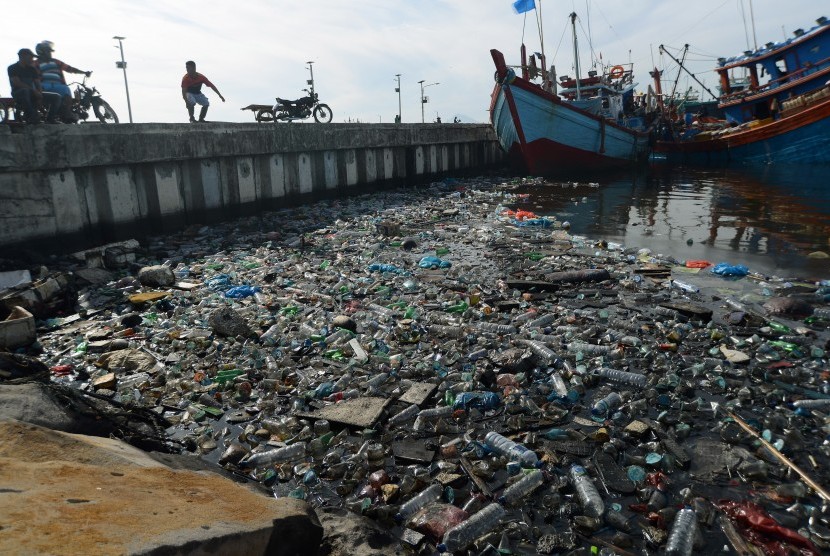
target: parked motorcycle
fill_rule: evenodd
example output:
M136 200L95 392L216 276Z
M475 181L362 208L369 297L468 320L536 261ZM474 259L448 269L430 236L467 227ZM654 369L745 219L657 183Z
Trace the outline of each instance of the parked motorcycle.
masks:
M275 106L273 108L274 115L273 122L303 120L313 116L314 120L319 123L328 123L332 121L333 113L328 105L320 102L317 94L314 89L314 83L312 62L308 62L308 67L311 77L307 82L310 87L309 89L303 89L308 95L296 100L288 100L277 97Z
M100 95L97 89L86 85L87 76L82 81L69 84L72 85L77 85L73 93L72 113L77 117L79 122L85 121L89 118L91 109L95 117L102 123L119 123L118 116L112 108Z

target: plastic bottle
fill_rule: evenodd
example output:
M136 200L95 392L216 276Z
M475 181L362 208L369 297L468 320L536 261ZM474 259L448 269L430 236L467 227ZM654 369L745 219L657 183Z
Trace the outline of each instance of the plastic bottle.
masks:
M455 552L464 549L476 540L491 531L500 524L506 513L505 509L497 503L491 503L465 521L449 529L444 535L442 541L437 547L440 552Z
M460 338L463 334L464 331L462 327L456 326L450 326L433 324L429 326L429 332L436 335L445 337L454 338Z
M526 447L509 439L494 431L489 431L484 438L484 444L488 447L510 458L511 460L516 461L527 467L535 466L539 463L537 455Z
M823 408L830 407L830 399L804 399L793 402L793 406L797 408Z
M405 409L394 415L388 420L388 425L390 426L408 421L412 419L419 414L420 409L417 404L412 404Z
M532 340L521 340L521 342L529 347L532 353L547 363L552 363L557 357L556 353L541 342Z
M585 342L572 342L567 344L567 348L568 352L575 353L581 352L585 355L602 355L606 354L611 350L611 346L590 344Z
M439 484L433 484L423 491L400 506L398 513L394 517L395 521L399 524L403 523L428 504L437 501L443 492L443 487Z
M306 452L306 442L299 442L288 446L264 452L257 453L240 462L240 466L248 468L257 467L273 464L273 463L291 461L303 457Z
M490 332L501 335L512 334L516 334L517 330L515 326L502 324L487 322L480 322L475 325L480 330L486 332Z
M620 370L605 368L601 368L592 373L598 376L614 382L640 388L644 388L648 382L647 376L637 373L633 373Z
M500 503L511 506L519 502L544 483L544 476L541 470L535 469L521 479L504 490L499 499Z
M673 279L669 282L673 288L676 288L689 293L700 293L700 288L689 283Z
M559 316L555 313L551 313L535 319L527 323L527 327L532 328L541 328L555 321Z
M692 554L696 529L696 514L692 509L686 508L677 512L666 544L666 548L665 552L666 556L689 556Z
M565 382L560 373L556 372L551 376L554 390L559 398L566 398L568 394L568 388Z
M615 409L622 405L622 399L618 393L612 392L600 400L595 403L591 411L594 416L603 416L607 415Z
M589 476L584 468L578 465L573 465L570 469L569 474L571 481L579 499L584 514L597 519L601 518L604 513L605 509L603 500Z

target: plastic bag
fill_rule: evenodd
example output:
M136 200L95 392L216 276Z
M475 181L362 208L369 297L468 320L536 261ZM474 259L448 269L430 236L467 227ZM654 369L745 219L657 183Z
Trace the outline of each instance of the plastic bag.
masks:
M706 268L713 265L711 262L704 260L687 260L684 265L688 268Z
M462 409L466 410L470 408L475 408L483 410L495 409L500 406L501 401L500 397L495 392L461 392L455 399L453 405L453 409Z
M468 513L454 505L442 503L435 503L427 506L414 516L409 526L416 531L428 536L434 541L439 541L444 535L447 530L464 521L469 517Z
M712 268L711 272L723 276L745 276L748 274L749 270L745 265L730 265L727 263L720 263Z
M419 267L424 268L428 268L432 269L439 268L447 268L451 267L451 262L443 260L437 257L433 256L425 256L418 263Z
M232 298L239 299L252 296L256 293L261 291L259 287L255 287L247 285L238 286L232 287L226 290L224 294L225 298Z

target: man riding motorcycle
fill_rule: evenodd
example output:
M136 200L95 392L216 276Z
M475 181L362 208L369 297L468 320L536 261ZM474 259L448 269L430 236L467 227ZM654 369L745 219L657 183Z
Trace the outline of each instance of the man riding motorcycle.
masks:
M42 87L44 92L53 92L61 95L60 117L65 123L77 123L77 118L72 112L72 93L65 80L64 73L83 74L89 77L92 72L80 70L53 57L54 43L50 41L42 41L36 45L37 60L41 74Z

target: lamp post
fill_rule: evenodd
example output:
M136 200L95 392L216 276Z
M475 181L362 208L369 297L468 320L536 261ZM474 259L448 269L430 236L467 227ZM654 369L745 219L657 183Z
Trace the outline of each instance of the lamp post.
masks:
M428 98L424 96L424 91L427 87L441 84L437 82L424 85L425 80L421 80L419 83L421 87L421 99L422 123L425 123L424 106L428 101Z
M114 36L113 39L118 40L121 57L121 61L116 61L116 67L122 69L123 71L125 86L128 108L129 119L130 123L134 123L133 122L127 77L126 71L127 65L124 59L123 45L122 42L126 37Z
M402 123L401 97L400 80L401 74L396 74L397 84L397 86L395 90L398 94L399 106L398 118L398 122L396 123Z

